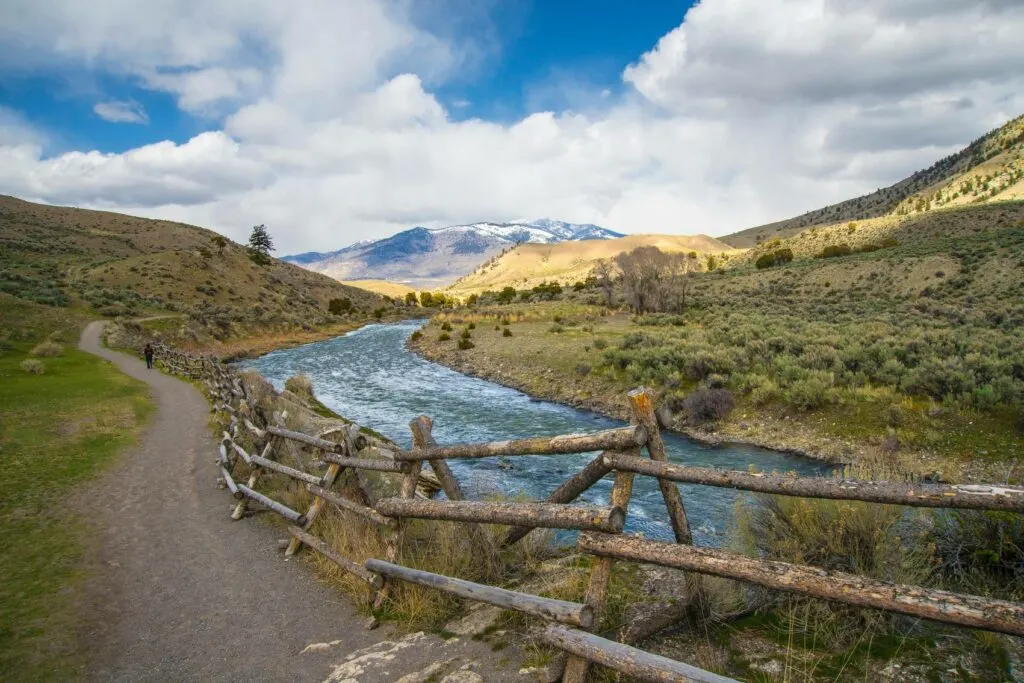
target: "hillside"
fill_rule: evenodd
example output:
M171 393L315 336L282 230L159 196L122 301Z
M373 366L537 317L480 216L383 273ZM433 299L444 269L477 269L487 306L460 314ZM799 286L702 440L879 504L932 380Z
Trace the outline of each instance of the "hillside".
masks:
M385 303L381 297L275 259L266 267L253 264L244 247L221 238L210 230L175 222L147 219L107 212L38 204L0 195L0 290L22 298L52 305L87 304L103 315L150 316L176 314L186 322L180 332L193 340L208 338L219 340L272 331L309 331L341 320L326 311L331 299L348 298L356 310L366 314Z
M1024 199L1024 116L1020 116L976 140L962 150L899 182L870 194L812 211L797 217L733 233L719 239L736 248L748 248L766 240L788 237L812 226L835 224L891 216L910 216L944 208Z
M672 235L638 234L610 240L591 240L550 245L542 244L523 244L484 263L472 273L457 281L450 289L457 294L463 295L512 286L518 289L529 288L543 281L556 281L570 283L587 278L599 260L611 258L640 246L654 246L665 252L734 253L728 245L705 235Z
M396 299L404 299L408 293L416 293L418 290L401 283L384 280L366 279L368 280L358 280L344 281L343 284L360 289Z
M482 263L502 251L521 243L553 244L568 241L614 239L622 234L589 224L574 224L547 219L525 223L479 223L434 229L416 227L380 240L358 243L336 251L324 253L313 252L283 257L283 260L343 281L384 280L402 283L418 289L433 289L446 286L459 277L469 273Z

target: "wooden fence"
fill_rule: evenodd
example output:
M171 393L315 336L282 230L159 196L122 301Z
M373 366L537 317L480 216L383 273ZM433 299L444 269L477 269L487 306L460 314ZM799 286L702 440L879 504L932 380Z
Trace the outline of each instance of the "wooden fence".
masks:
M648 390L630 391L631 426L591 433L474 444L437 445L431 435L432 421L422 416L411 422L413 448L404 451L351 425L314 436L262 421L237 372L212 358L189 355L158 344L156 358L167 370L201 382L211 398L213 411L224 416L225 428L217 460L221 479L238 501L232 516L239 520L252 500L288 519L292 538L284 553L290 557L304 546L318 552L367 585L375 607L383 604L394 581L410 582L463 598L521 612L545 620L544 641L568 654L562 681L577 683L584 681L593 662L646 681L725 681L730 679L596 635L606 606L613 563L617 559L690 571L688 597L631 634L634 643L681 618L689 602L700 596L700 575L712 575L806 596L1024 637L1024 604L868 579L862 576L746 556L721 549L694 547L678 481L778 495L862 501L912 506L1024 512L1024 489L993 485L956 485L862 481L725 471L669 463ZM434 519L468 524L469 533L479 534L479 524L510 525L502 543L512 545L536 528L579 529L578 550L594 557L584 603L573 603L485 585L402 566L397 562L408 519ZM600 453L541 502L498 503L468 500L446 461L451 459L584 453ZM309 532L326 504L376 524L385 536L386 557L355 563ZM635 475L657 477L676 542L655 541L623 533ZM282 474L304 483L314 500L306 511L293 510L256 490L263 473ZM287 442L315 451L323 467L313 473L278 463L276 445ZM399 495L374 502L360 474L366 469L400 477ZM607 506L572 504L585 491L612 472L615 479ZM352 469L361 490L354 500L332 489L344 469ZM448 499L434 500L418 492L427 464ZM260 448L249 454L237 441L243 429ZM240 470L248 476L244 484L235 478Z

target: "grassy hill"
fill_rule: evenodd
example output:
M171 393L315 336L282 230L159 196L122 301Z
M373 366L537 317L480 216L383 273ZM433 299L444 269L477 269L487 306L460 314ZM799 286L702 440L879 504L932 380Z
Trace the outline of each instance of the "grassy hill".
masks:
M722 241L736 248L748 248L771 239L789 237L813 226L833 225L888 216L906 217L948 207L961 207L986 202L1014 201L1024 199L1024 116L1020 116L976 140L962 150L891 186L867 195L832 205L789 219L748 229L723 237Z
M418 290L408 285L401 283L387 280L373 279L365 280L353 280L341 281L346 285L396 299L403 299L409 293L416 293Z
M114 213L43 205L0 195L0 291L38 303L61 306L85 304L103 315L153 316L170 315L180 318L182 324L176 332L186 341L216 341L274 332L308 332L346 320L327 312L331 299L349 299L353 311L347 318L364 316L387 303L378 295L274 259L264 267L251 262L246 249L206 229L179 223L134 217Z
M450 289L457 295L466 295L487 290L499 290L507 285L519 289L528 289L544 281L557 281L565 284L585 279L599 260L611 258L640 246L654 246L666 252L689 252L727 254L734 252L727 244L705 235L672 235L638 234L610 240L592 240L554 244L523 244L503 253L478 267L473 273L457 281Z

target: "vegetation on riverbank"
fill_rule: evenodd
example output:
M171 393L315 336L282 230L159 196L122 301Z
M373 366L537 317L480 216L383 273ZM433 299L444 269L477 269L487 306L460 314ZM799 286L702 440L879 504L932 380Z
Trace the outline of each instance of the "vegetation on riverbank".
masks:
M82 562L91 532L87 520L67 508L69 494L110 463L134 441L152 408L145 386L120 373L107 362L77 350L78 337L89 316L80 311L50 308L0 293L0 435L0 532L8 549L0 558L0 679L22 679L31 672L32 680L69 680L77 677L85 659L77 644L81 605ZM28 373L21 365L30 360L43 365L40 373Z

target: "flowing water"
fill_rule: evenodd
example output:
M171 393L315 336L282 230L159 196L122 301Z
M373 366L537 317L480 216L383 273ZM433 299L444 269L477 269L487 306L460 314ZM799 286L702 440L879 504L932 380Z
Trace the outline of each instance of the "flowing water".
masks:
M408 423L421 414L433 418L433 435L439 444L485 441L600 430L625 424L598 414L532 398L520 392L428 362L404 348L407 337L425 321L405 321L400 323L371 325L338 338L271 353L240 365L258 370L279 389L292 374L305 373L311 380L318 398L337 413L379 432L407 448L411 441ZM542 499L594 456L593 455L525 456L448 461L470 498L498 492ZM777 471L822 474L827 466L798 456L741 445L708 446L667 432L664 437L671 462L741 470ZM728 528L737 494L733 490L686 484L679 485L697 544L719 545ZM656 479L636 476L626 529L654 538L669 539L672 533ZM579 501L606 505L613 480L609 475L583 495Z

